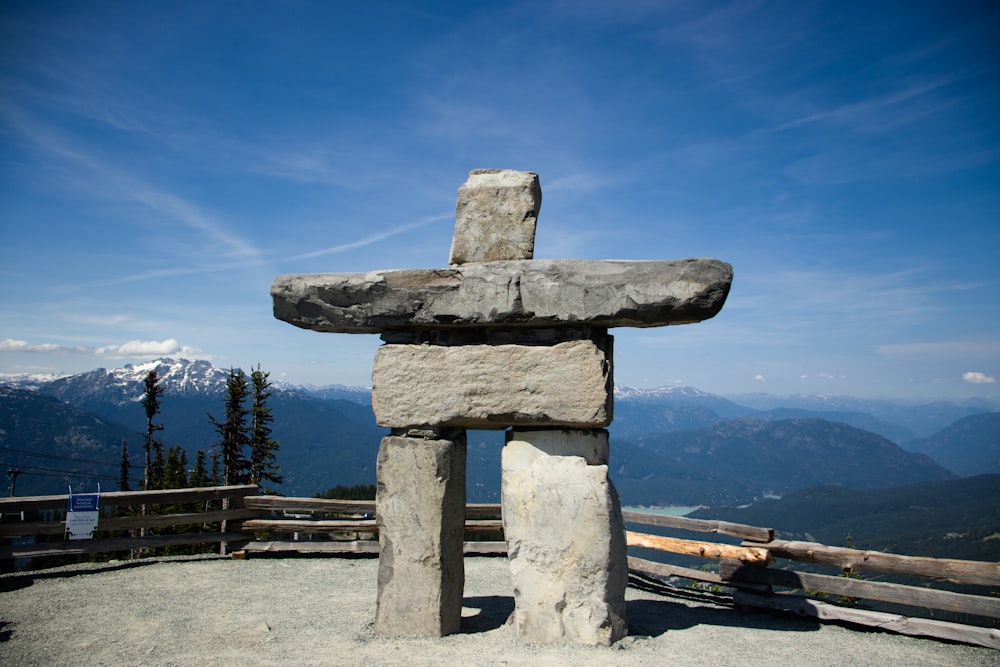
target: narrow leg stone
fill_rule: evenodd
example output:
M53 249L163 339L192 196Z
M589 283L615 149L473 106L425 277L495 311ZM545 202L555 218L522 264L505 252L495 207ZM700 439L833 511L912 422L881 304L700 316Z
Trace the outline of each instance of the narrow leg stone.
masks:
M502 457L502 510L515 598L512 621L520 640L528 642L566 642L608 645L627 635L625 592L627 584L627 561L624 528L618 498L607 472L608 434L605 430L515 430L510 433Z
M460 630L464 575L463 546L465 511L466 438L464 430L448 433L449 439L428 439L387 435L381 442L377 462L377 491L376 514L380 545L377 608L374 630L376 634L394 636L442 636Z

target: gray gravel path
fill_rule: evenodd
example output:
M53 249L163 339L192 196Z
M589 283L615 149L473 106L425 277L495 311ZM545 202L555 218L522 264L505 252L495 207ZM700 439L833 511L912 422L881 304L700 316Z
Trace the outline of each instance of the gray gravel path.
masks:
M463 633L439 639L399 639L372 636L375 609L377 559L255 559L243 561L205 557L174 557L129 563L76 565L33 573L0 576L0 665L526 665L670 665L674 666L783 665L971 666L1000 664L1000 651L819 624L807 619L763 613L742 614L713 598L681 591L669 596L629 587L628 606L631 636L611 647L521 645L503 622L514 606L504 558L467 558Z

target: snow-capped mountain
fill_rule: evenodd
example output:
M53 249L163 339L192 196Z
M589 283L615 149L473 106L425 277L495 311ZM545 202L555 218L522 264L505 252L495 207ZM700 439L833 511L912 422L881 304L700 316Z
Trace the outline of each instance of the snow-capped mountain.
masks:
M36 390L43 385L53 381L68 376L64 374L41 373L31 374L20 374L0 373L0 385L28 390Z
M625 385L615 385L614 394L616 399L642 400L647 399L651 400L670 399L707 399L716 397L693 387L681 387L667 386L651 389L644 389L636 388Z
M61 378L39 385L38 390L77 405L83 405L94 402L122 405L141 401L144 394L144 381L150 370L155 370L160 379L159 384L165 394L214 395L224 391L228 374L205 360L163 358L148 362L127 365L121 368L108 369L100 368L89 372Z

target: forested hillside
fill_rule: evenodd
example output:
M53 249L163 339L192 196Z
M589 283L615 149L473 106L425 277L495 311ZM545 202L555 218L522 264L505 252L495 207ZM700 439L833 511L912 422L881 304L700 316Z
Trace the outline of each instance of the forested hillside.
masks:
M1000 475L983 475L969 478L922 483L881 490L854 490L839 486L827 486L791 492L779 499L763 499L745 508L706 508L689 515L697 518L716 519L774 528L784 539L802 539L837 546L846 546L849 540L858 548L917 555L991 561L1000 561Z

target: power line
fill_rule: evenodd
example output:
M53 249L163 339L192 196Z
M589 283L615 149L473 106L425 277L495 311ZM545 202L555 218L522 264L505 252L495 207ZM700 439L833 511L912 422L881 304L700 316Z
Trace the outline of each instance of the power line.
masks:
M9 469L13 469L20 470L24 474L55 477L64 476L69 476L93 479L101 479L113 481L118 481L119 477L115 476L63 470L38 466L24 465L17 465L6 463L0 463L0 467L6 466ZM140 480L129 480L132 481L142 481Z
M0 447L0 451L3 451L20 454L57 460L68 461L76 463L82 463L113 467L118 466L120 463L111 463L104 461L97 461L85 459L81 459L45 453L6 447Z

